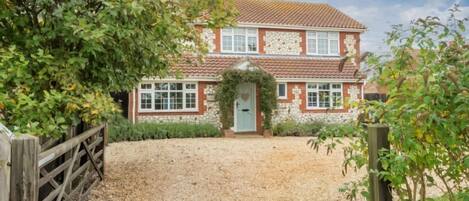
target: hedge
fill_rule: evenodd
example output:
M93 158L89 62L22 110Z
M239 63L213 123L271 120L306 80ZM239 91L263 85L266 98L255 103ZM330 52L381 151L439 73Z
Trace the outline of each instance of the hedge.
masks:
M205 124L183 123L160 123L144 122L140 123L132 124L126 119L122 117L116 117L110 122L109 127L109 138L110 142L127 141L137 141L151 139L185 138L208 137L221 137L221 131L212 124Z

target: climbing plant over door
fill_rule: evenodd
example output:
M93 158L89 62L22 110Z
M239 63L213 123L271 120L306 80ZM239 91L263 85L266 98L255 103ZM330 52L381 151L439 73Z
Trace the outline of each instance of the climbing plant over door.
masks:
M219 84L216 91L216 100L218 101L221 112L221 120L224 129L227 129L234 125L233 112L233 104L238 95L237 88L238 84L248 82L255 83L260 91L260 109L263 115L263 129L271 129L272 125L272 111L277 108L276 89L276 83L273 76L259 69L253 70L248 70L230 69L222 72L222 80Z

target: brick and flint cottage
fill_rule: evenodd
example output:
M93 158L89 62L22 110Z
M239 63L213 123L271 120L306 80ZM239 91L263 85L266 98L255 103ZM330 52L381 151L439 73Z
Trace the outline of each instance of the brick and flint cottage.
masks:
M201 27L202 35L208 44L209 52L203 63L197 63L195 58L186 58L172 68L182 72L183 78L178 80L174 77L145 79L129 94L128 117L133 122L149 121L164 122L173 122L210 123L220 126L220 113L214 97L217 84L220 80L220 73L229 68L243 69L253 64L275 77L277 84L278 109L274 113L273 124L290 119L300 122L316 121L335 122L343 122L355 116L349 105L363 97L363 82L356 73L360 52L360 34L366 30L365 26L328 4L267 0L235 0L236 6L240 14L237 19L237 27L229 27L213 30ZM236 108L234 112L235 120L233 128L235 132L262 132L262 116L259 110L259 94L254 83L246 83L238 86L239 94L245 94L235 101ZM337 70L343 56L350 56L342 71ZM192 59L194 62L186 62Z

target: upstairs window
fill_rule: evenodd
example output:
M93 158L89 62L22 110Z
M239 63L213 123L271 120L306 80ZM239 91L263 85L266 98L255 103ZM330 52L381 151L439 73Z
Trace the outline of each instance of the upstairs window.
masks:
M337 32L322 32L308 31L307 34L307 53L313 55L338 56L339 54L339 33Z
M258 33L257 29L253 28L223 28L222 31L222 52L247 53L257 53L258 49Z
M140 104L140 110L144 112L148 112L153 111L157 112L162 111L162 112L183 111L197 111L197 83L171 82L168 83L145 83L140 85L139 95L140 99L139 106Z
M342 83L307 83L307 108L309 109L338 108L342 108L343 103L342 87Z

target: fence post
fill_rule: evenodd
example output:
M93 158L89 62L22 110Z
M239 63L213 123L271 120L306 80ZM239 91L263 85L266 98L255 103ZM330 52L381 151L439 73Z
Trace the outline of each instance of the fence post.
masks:
M10 195L10 201L37 201L39 188L38 187L39 174L38 157L40 150L39 139L36 137L28 135L21 135L13 138L11 148L11 177L10 184L11 188Z
M10 137L1 132L1 128L0 131L0 190L0 200L3 201L3 200L7 201L9 200L10 188L10 170L11 172L10 166L11 150Z
M389 149L388 135L389 129L387 126L379 124L368 125L368 142L369 164L369 169L381 171L382 169L381 165L378 160L378 155L380 150L384 148ZM379 178L375 171L369 173L370 186L369 190L370 192L370 196L372 201L391 201L392 199L391 191L388 180L387 182Z

